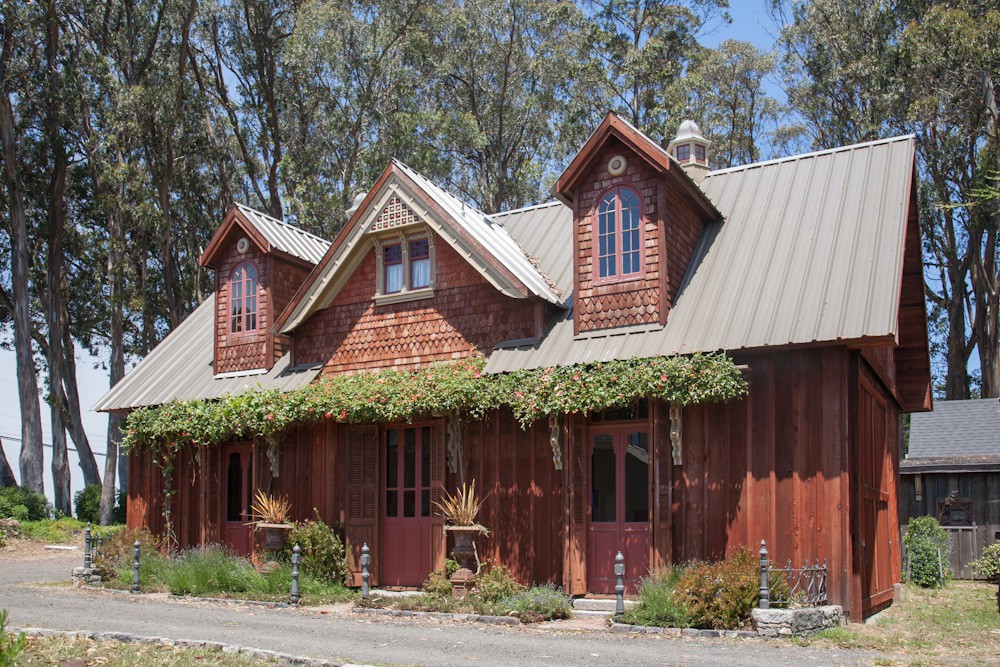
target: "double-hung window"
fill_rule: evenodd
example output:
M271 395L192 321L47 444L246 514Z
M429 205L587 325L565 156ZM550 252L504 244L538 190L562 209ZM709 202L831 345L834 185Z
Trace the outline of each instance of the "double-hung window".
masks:
M387 238L379 241L379 282L376 297L390 297L396 295L405 299L411 293L415 298L423 296L432 288L433 276L433 247L429 236L425 234Z
M622 278L641 275L642 271L642 249L643 237L641 225L641 208L638 194L629 187L615 187L604 194L599 204L596 227L596 260L597 276L599 280Z

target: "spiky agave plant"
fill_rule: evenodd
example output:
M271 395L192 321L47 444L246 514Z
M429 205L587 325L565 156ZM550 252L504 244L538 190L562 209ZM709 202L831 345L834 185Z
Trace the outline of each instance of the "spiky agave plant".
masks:
M283 524L288 522L290 510L290 504L285 497L271 496L267 494L262 490L258 489L255 494L251 507L251 511L256 523Z
M445 491L442 500L434 502L440 513L452 526L476 526L476 519L485 499L479 499L476 494L475 479L468 485L464 484L453 494Z

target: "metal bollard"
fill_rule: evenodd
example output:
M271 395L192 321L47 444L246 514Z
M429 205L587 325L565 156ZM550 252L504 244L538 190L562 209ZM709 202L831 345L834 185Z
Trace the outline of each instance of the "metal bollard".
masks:
M617 619L622 617L625 611L624 600L624 573L625 569L624 562L624 556L620 550L615 557L614 573L616 578L615 593L616 591L616 599L615 618Z
M131 590L132 593L139 593L141 589L140 584L140 544L139 540L135 540L133 547L133 582Z
M94 552L92 560L95 560L101 556L102 549L103 545L103 535L98 533L96 543L96 548Z
M768 554L766 547L765 540L761 539L761 548L759 552L760 556L760 573L759 608L764 609L769 609L770 605L769 592L768 569L769 565Z
M369 580L370 576L369 566L371 561L370 550L366 542L364 543L361 551L362 585L362 598L367 599L370 594Z
M301 561L301 547L296 543L292 551L292 570L291 575L292 579L290 601L292 605L297 605L300 599L299 588L299 565Z
M88 522L85 532L84 557L84 563L83 567L86 569L91 569L91 550L92 532L90 523Z

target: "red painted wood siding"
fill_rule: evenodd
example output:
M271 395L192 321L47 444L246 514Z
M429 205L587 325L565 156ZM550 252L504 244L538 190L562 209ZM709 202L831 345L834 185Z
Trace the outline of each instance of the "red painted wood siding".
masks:
M386 305L375 305L376 265L375 250L369 251L331 306L317 313L295 331L295 363L324 362L324 374L390 367L412 369L438 361L467 357L478 351L489 354L496 343L504 340L530 337L534 332L533 300L510 298L502 295L441 239L435 239L436 282L433 298Z

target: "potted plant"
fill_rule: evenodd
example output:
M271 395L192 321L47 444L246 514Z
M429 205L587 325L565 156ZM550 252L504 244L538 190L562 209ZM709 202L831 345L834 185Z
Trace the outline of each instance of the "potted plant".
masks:
M488 529L475 521L485 499L476 498L475 479L467 487L464 482L454 495L445 491L442 500L434 503L446 521L445 530L453 535L455 543L453 555L460 567L450 578L453 585L453 593L456 598L462 598L469 592L479 571L479 561L474 539L480 535L488 534Z
M286 498L268 495L263 490L257 489L251 507L251 513L254 518L252 522L256 530L264 530L264 548L266 552L278 552L284 547L287 536L293 527L289 522L290 505Z

